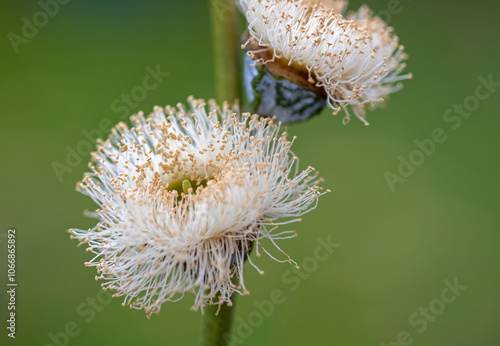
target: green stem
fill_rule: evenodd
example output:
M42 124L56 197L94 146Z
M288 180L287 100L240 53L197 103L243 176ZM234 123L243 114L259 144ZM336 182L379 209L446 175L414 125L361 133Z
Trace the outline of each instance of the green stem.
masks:
M235 2L224 0L209 0L213 42L214 65L215 71L216 99L220 102L227 101L232 104L236 99L240 100L240 75L239 60L240 44L238 34L238 23L237 8Z
M237 10L235 2L229 3L223 0L209 0L213 42L216 93L216 97L219 102L227 101L232 103L240 99L240 75L238 59L240 48L238 36ZM234 316L235 306L237 294L233 294L231 298L232 302L232 306L226 306L228 304L207 306L204 310L203 323L200 346L222 346L229 345L230 340L231 328Z
M231 295L232 306L227 306L227 304L222 305L217 315L216 314L219 307L218 305L207 306L204 310L203 322L200 346L225 346L230 344L232 322L233 322L237 294Z

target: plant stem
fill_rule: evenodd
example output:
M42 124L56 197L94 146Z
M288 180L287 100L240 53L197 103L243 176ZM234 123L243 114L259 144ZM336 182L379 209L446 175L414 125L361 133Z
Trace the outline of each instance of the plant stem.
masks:
M213 42L214 63L216 92L216 97L219 102L227 101L232 104L236 99L240 100L240 70L238 60L240 49L238 34L238 23L237 8L234 1L222 0L209 0Z
M216 97L219 102L227 101L232 104L236 100L240 100L240 73L238 56L240 47L238 36L237 10L235 2L224 0L209 0L213 42L214 65L215 75ZM200 346L222 346L229 345L230 340L231 328L234 315L237 294L233 294L231 298L232 302L232 307L225 304L221 306L215 305L205 307L204 312Z
M230 344L230 338L232 323L234 315L237 294L233 294L231 298L232 306L228 306L225 304L220 307L219 313L215 315L219 307L218 305L208 306L204 309L202 332L200 345L205 346L224 346Z

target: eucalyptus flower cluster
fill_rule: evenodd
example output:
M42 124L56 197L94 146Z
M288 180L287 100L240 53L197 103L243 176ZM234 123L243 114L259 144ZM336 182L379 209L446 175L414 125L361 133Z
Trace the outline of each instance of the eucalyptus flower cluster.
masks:
M194 295L193 310L213 305L232 304L232 294L248 294L244 278L244 263L248 263L260 273L264 273L252 260L252 256L264 254L277 261L297 265L280 246L282 240L297 237L296 232L287 227L317 207L319 197L330 191L321 186L322 180L313 167L300 168L298 157L292 151L296 138L290 138L282 123L306 120L328 106L334 114L344 110L344 123L349 121L351 112L366 124L366 109L376 107L390 94L402 88L399 81L410 78L412 74L403 74L407 57L393 30L364 6L357 11L346 13L347 0L235 0L248 23L242 46L245 51L244 85L250 104L250 112L241 111L237 101L233 104L189 98L188 105L157 107L148 116L141 112L130 117L130 125L124 122L118 123L107 140L100 140L89 164L90 171L77 186L78 190L92 199L99 208L90 214L99 221L91 229L70 229L71 237L78 240L94 256L84 265L97 268L96 278L104 289L114 291L113 297L121 297L124 306L145 310L148 316L159 312L163 303L176 301L188 294Z

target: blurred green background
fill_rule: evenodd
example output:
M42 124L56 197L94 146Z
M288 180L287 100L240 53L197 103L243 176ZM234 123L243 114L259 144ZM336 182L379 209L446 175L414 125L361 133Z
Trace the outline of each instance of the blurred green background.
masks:
M463 1L401 0L395 10L388 0L371 0L365 2L394 26L410 57L407 70L415 74L402 91L392 96L387 108L369 113L369 128L356 120L343 127L340 116L333 116L327 111L306 123L289 126L289 132L300 137L294 146L303 166L312 165L320 171L332 193L322 198L317 210L305 216L302 223L290 226L300 234L297 239L282 242L280 246L300 264L313 261L318 236L341 245L332 255L291 283L282 276L297 275L290 266L262 258L255 260L267 273L261 277L248 265L245 279L251 295L239 299L236 326L245 332L240 345L395 345L399 335L403 345L500 345L499 208L499 90L494 90L458 125L442 118L447 110L465 101L472 105L480 75L500 82L499 3L492 1ZM0 88L1 101L0 152L2 167L0 171L1 345L51 345L50 333L59 337L63 345L195 345L201 321L201 313L188 310L193 300L189 294L181 302L164 305L160 315L148 320L143 311L122 309L120 299L109 302L101 296L94 270L82 266L91 256L70 239L66 229L92 227L95 221L82 215L84 209L95 209L90 199L75 192L75 185L87 169L88 153L80 160L72 159L70 168L58 176L53 169L54 162L67 165L68 150L77 150L79 143L88 143L84 131L99 129L101 118L116 124L124 113L149 112L155 105L183 103L190 94L202 98L214 97L211 42L206 1L71 1L59 7L58 12L15 52L7 34L21 34L24 16L30 20L41 8L37 2L5 0L1 3ZM17 338L13 340L6 338L6 232L9 226L17 229L18 274L17 309ZM384 174L388 171L398 175L399 155L407 159L416 148L415 140L429 139L434 129L441 128L447 136L410 176L390 189ZM157 86L126 107L119 99L142 83L148 66L168 74ZM274 289L282 291L287 300L255 327L243 327L258 311L253 303L268 300ZM455 281L468 287L451 303L440 303L445 280ZM78 326L78 335L67 338L61 336L69 322ZM408 319L415 314L428 320L425 330ZM363 2L352 1L348 9L357 9ZM430 317L419 314L431 304ZM99 298L94 307L90 300Z

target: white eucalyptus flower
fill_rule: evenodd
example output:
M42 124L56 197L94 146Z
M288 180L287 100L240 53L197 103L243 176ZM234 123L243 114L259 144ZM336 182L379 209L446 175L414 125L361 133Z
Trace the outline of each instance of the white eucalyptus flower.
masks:
M95 214L100 222L91 230L70 230L72 237L88 244L87 250L96 256L85 265L98 267L96 279L104 280L102 288L116 290L115 297L124 296L124 305L139 309L144 308L148 315L159 311L163 302L180 300L187 291L195 294L194 309L202 308L207 304L231 303L230 298L233 292L246 293L243 274L243 264L251 248L259 255L259 249L274 258L262 243L275 246L287 262L294 263L276 244L277 240L295 237L294 231L275 232L278 225L299 221L298 217L315 208L319 196L323 193L317 173L310 167L302 171L298 170L298 159L291 151L292 143L273 121L248 114L240 115L237 108L231 109L226 104L220 109L212 100L207 107L204 101L189 98L190 110L183 106L158 108L146 118L142 113L131 118L133 128L119 122L108 140L100 142L89 166L93 173L88 173L79 184L81 191L92 198L100 207ZM239 284L235 286L230 279L235 275Z
M365 6L344 18L342 14L347 1L323 0L240 0L240 5L247 18L250 38L246 43L249 56L257 62L265 64L278 62L294 72L280 73L285 78L304 80L311 84L308 89L320 88L324 92L328 105L333 109L335 114L342 108L346 114L344 122L348 121L350 117L347 106L350 106L355 115L366 124L365 105L373 107L389 94L399 90L401 86L398 81L411 78L411 74L401 75L407 56L403 51L404 47L398 43L398 38L385 23Z

